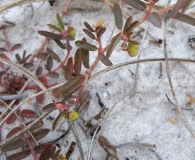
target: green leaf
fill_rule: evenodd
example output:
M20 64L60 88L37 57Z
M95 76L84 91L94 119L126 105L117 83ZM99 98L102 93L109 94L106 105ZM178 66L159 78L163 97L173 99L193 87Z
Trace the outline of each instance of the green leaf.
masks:
M139 21L135 21L132 23L131 24L129 27L129 28L126 29L126 33L127 35L131 33L132 32L135 27L136 29L138 22L139 24Z
M77 49L76 53L75 54L74 68L75 74L78 75L80 74L82 65L82 54L80 49Z
M69 121L73 121L77 119L79 117L79 113L75 112L71 112L67 118Z
M132 57L136 56L138 54L139 44L138 42L134 41L130 41L128 44L127 49L129 56Z
M98 48L96 46L84 41L76 41L75 44L79 47L86 50L92 51L96 51Z
M65 78L68 80L72 78L74 65L73 66L73 61L72 57L70 57L67 62L65 72Z
M133 18L132 16L131 16L127 18L124 28L124 29L125 34L127 30L130 26L132 22Z
M60 122L64 116L64 112L61 112L56 118L54 121L52 128L54 130L55 130L57 126Z
M120 6L116 3L114 3L114 15L116 27L121 30L123 25L123 21L122 12Z
M33 132L38 129L44 125L44 123L45 122L41 121L39 122L34 125L33 126L32 128L31 126L31 131ZM32 123L34 121L29 122L31 123L28 122L26 125Z
M45 66L48 71L51 71L53 64L53 59L50 55L47 60L47 62L46 66Z
M14 128L8 132L7 136L6 134L6 139L10 137L18 132L23 128L21 127L16 127Z
M59 47L63 49L67 49L66 48L67 45L62 43L60 40L54 40Z
M50 131L49 129L39 129L39 130L32 133L35 139L38 140L39 140L45 137ZM31 140L33 139L31 138L30 138Z
M149 21L155 26L159 28L161 28L162 24L162 20L160 16L155 12L151 12L153 13L151 14L150 15L148 18Z
M79 95L78 99L81 107L83 105L84 101L84 92L82 88L81 87L78 91L78 97ZM78 111L78 110L77 109L77 111Z
M56 109L56 105L53 103L49 103L51 104L46 104L48 105L44 106L42 110L44 111L42 112L48 112L52 111Z
M104 33L106 30L105 26L104 28L101 28L97 34L97 37L101 37Z
M92 33L88 30L87 29L83 29L83 32L87 35L92 39L95 39L96 38L93 33Z
M84 22L85 27L89 30L89 31L94 32L94 29L86 22Z
M26 157L30 155L30 151L28 150L20 152L19 152L8 156L6 159L7 160L20 160L25 158ZM3 159L3 158L2 157L2 159Z
M47 25L50 27L50 28L56 30L54 31L62 32L61 28L58 27L54 25L50 24Z
M112 39L107 51L106 56L107 57L109 58L116 46L118 44L122 37L120 34L121 33L118 34L112 38Z
M60 58L59 57L52 49L48 48L47 49L47 53L49 53L51 57L59 62L60 62Z
M63 37L59 34L55 34L47 31L38 31L39 34L46 37L51 38L55 40L61 40L62 38Z
M19 64L22 64L22 60L19 54L16 54L15 56Z
M82 57L82 59L84 67L88 69L89 67L89 51L84 49L81 49Z
M60 93L69 92L67 91L72 90L72 87L76 89L84 82L85 78L85 76L81 75L77 75L79 76L76 76L71 79L64 84L60 89Z
M64 30L64 25L61 18L59 14L57 14L56 17L59 25L62 30Z
M25 145L25 141L23 139L19 138L18 138L16 139L15 139L9 142L3 146L1 147L1 151L4 152L11 151L19 148Z
M123 0L123 1L132 7L140 11L145 11L146 7L146 6L142 1L138 0Z
M112 66L113 64L112 63L105 55L101 54L99 56L100 61L107 66Z

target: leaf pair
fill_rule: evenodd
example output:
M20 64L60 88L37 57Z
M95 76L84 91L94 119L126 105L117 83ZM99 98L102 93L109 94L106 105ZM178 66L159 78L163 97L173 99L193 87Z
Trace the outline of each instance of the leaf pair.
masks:
M52 49L48 48L47 47L47 52L49 55L48 59L47 57L47 63L46 61L45 67L49 72L49 76L53 78L58 78L59 76L60 75L56 72L52 72L53 62L53 60L55 60L59 62L60 62L60 58L59 57ZM39 76L41 71L42 73L42 69L40 67L38 71L37 69L37 73Z
M68 81L60 88L60 93L63 94L61 95L65 97L70 95L78 90L83 83L85 79L85 76L81 75L78 75L74 77Z
M59 15L58 13L56 16L56 17L58 24L58 26L52 25L53 24L48 24L48 26L56 31L60 32L64 31L64 25L62 20L60 16Z

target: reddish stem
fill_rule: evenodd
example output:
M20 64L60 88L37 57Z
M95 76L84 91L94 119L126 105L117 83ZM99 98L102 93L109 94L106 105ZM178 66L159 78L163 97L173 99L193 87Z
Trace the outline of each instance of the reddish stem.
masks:
M158 15L161 15L168 11L173 9L175 7L176 3L174 4L173 4L165 8L161 9L156 12Z
M106 50L104 49L108 47L106 45L106 47L102 49L102 43L100 38L97 38L96 41L98 42L99 46L98 50L98 54L94 62L91 66L86 72L85 77L85 81L83 83L84 87L86 85L89 79L91 74L97 65L99 61L99 55L104 53Z
M67 13L69 8L72 1L73 0L68 0L64 9L62 12L62 19Z
M34 159L35 160L39 160L39 159L36 154L33 146L32 145L31 140L30 142L29 137L26 132L24 134L25 140L29 147L30 151L30 152L32 155Z
M39 160L39 159L36 154L33 146L32 145L32 144L26 131L24 134L25 140L29 147L30 151L30 152L32 155L34 159L35 160ZM24 119L21 114L21 112L18 113L20 114L18 114L21 119L23 120ZM21 124L20 125L23 129L24 126Z

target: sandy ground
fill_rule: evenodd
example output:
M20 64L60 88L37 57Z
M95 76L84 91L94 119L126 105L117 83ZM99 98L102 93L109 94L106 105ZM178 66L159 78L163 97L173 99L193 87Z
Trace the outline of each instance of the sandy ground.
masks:
M195 146L194 139L186 127L180 115L175 106L168 101L166 95L174 102L170 88L166 70L166 66L164 61L140 63L136 79L136 68L139 64L127 65L113 70L99 76L88 83L87 90L90 90L90 104L81 114L82 120L88 120L97 114L102 109L98 102L97 92L107 110L108 109L109 115L101 121L102 125L99 135L106 137L113 145L117 146L119 160L195 160ZM64 8L65 1L61 0L58 7L51 7L48 2L40 2L18 6L3 12L0 16L0 25L7 21L14 22L16 26L9 28L8 33L11 38L11 43L22 43L22 48L8 55L14 60L14 54L18 53L21 54L23 50L27 50L27 53L34 53L45 39L36 32L40 30L49 30L46 24L55 22L55 14L60 12ZM77 30L77 34L76 39L80 39L86 35L82 32L83 26L83 22L86 21L94 26L99 19L104 19L106 28L106 34L102 37L103 45L107 44L114 26L114 18L111 9L103 3L89 1L85 3L81 1L77 1L72 3L72 8L80 7L86 10L83 13L73 10L63 19L65 23L72 24ZM182 22L170 19L167 24L167 49L169 58L174 58L195 59L195 49L191 47L188 43L189 38L195 37L195 27ZM186 108L189 101L189 95L195 96L195 75L194 64L189 62L170 61L169 63L173 84L180 106ZM135 38L142 46L140 52L140 59L153 58L164 58L164 52L163 45L158 46L150 42L152 38L146 34L145 39L142 38L144 33L142 31L141 35ZM120 50L120 46L118 46L110 58L114 65L124 62L128 62L139 59L138 57L130 58L127 53ZM79 134L86 159L91 141L91 136L86 136L78 124L82 124L81 118L75 121L75 126ZM106 152L100 146L96 139L94 139L91 155L91 159L98 160L109 159ZM155 39L163 39L163 27L159 29L147 22L142 25ZM66 123L62 122L57 131L53 131L45 138L40 142L45 142L50 141L60 136L67 127ZM195 115L193 103L190 110L182 110L194 132L195 132ZM73 134L70 132L64 139L59 142L63 153L67 151L69 145L74 138ZM142 15L132 9L124 9L125 13L134 17L134 19L140 19ZM3 139L7 133L15 124L3 127L2 133ZM76 160L79 155L78 149L77 147L69 159ZM63 56L62 52L53 42L48 45L55 48L55 51ZM100 63L93 73L95 73L107 67ZM51 121L45 119L45 127L51 126ZM96 54L92 54L89 62L93 62ZM31 107L35 101L21 107ZM0 47L4 47L5 43L0 40ZM135 80L137 84L136 94L134 96L135 86ZM0 5L9 1L1 0ZM58 112L55 112L50 115L55 117ZM6 154L2 154L0 159L4 159ZM119 31L115 28L114 35ZM63 77L58 80L63 82ZM25 159L31 160L32 156ZM136 32L140 31L140 28L134 31ZM0 34L1 40L3 39L1 32ZM75 46L72 53L76 50ZM12 152L7 153L9 156Z

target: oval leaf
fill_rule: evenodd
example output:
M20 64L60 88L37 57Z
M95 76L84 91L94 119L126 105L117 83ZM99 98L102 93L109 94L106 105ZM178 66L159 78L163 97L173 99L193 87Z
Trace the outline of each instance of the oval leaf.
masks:
M114 15L116 27L121 30L123 25L123 21L122 12L120 6L116 3L114 3Z
M155 26L159 28L161 28L162 24L162 20L160 16L155 12L151 12L153 13L151 14L150 15L148 18L149 21Z
M38 104L39 103L42 104L44 100L44 94L39 94L41 95L36 96L36 100ZM40 92L40 90L37 90L37 92Z
M42 110L44 111L42 112L50 112L56 109L56 105L53 103L49 103L51 104L46 104L48 105L44 106Z
M52 128L54 130L55 130L57 126L60 122L64 116L64 112L61 112L56 118L54 121Z
M146 7L146 5L142 2L139 0L123 0L123 1L132 7L140 11L145 11Z
M84 67L88 69L89 67L89 51L84 49L81 49L82 57L82 59Z
M129 28L126 29L126 34L129 35L132 31L133 29L137 27L137 25L139 22L140 21L135 21L132 23L131 24L129 27Z
M59 25L62 30L64 30L64 25L60 16L59 15L58 13L56 16L56 17Z
M97 49L97 47L96 46L84 41L76 41L75 44L79 47L86 50L92 51L96 51Z
M25 145L25 141L20 138L16 139L15 139L5 145L1 147L1 151L3 152L10 151L17 149Z
M22 60L19 54L16 54L15 56L19 64L23 63L22 62Z
M17 49L21 48L22 45L20 44L15 44L11 49L11 51L13 51Z
M62 43L60 40L54 40L59 47L63 49L67 49L66 48L67 45Z
M43 69L40 65L36 71L36 75L38 76L42 73Z
M85 80L85 76L81 75L77 75L79 76L76 76L70 80L65 83L60 89L60 93L66 92L72 87L76 88L81 85L84 81Z
M17 153L11 155L6 158L6 160L20 160L25 158L26 157L30 155L30 151L29 150L25 150L27 151L24 151Z
M72 78L73 72L73 66L74 68L73 64L73 60L72 57L70 57L67 62L65 70L65 78L68 80Z
M22 109L21 115L26 118L34 118L35 116L35 112L33 110L25 109L23 111Z
M106 28L104 27L102 28L101 28L97 34L97 37L101 37L102 35L106 30Z
M47 60L47 62L46 66L45 66L48 71L51 71L53 64L53 59L50 55Z
M49 129L40 129L40 130L33 132L32 133L35 139L38 140L39 140L45 137L50 131ZM33 139L31 138L30 138L31 140Z
M139 44L138 42L134 41L130 41L127 47L127 50L130 57L133 57L137 55L138 54Z
M112 38L111 42L108 48L106 55L107 58L109 58L116 46L118 44L122 37L120 34L121 33L118 34Z
M100 61L107 66L112 66L113 64L112 63L105 55L101 54L99 56Z
M89 31L94 32L94 29L86 22L84 22L85 27L89 30Z
M84 29L83 28L83 32L87 35L92 39L96 39L95 38L94 34L89 31L90 30Z
M38 31L39 34L46 37L51 38L55 40L61 40L62 38L63 37L59 34L55 34L47 31Z
M124 28L124 29L125 34L127 30L130 26L133 19L133 17L132 16L128 17L128 19L126 21Z
M54 31L62 32L62 30L58 27L54 25L50 24L47 25L50 27L50 28L56 30Z
M9 124L13 123L17 118L15 114L14 113L7 119L6 123Z
M77 49L76 53L75 54L74 68L75 74L78 75L80 74L82 65L82 54L80 49Z
M34 64L32 63L26 63L22 66L27 69L28 69L34 66Z
M14 128L10 131L9 132L6 136L6 139L10 137L21 130L23 128L21 127L16 127Z
M47 49L47 53L49 53L51 57L59 62L60 62L60 58L59 57L52 49L48 48Z

